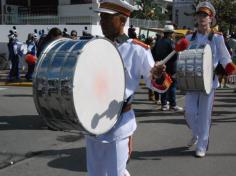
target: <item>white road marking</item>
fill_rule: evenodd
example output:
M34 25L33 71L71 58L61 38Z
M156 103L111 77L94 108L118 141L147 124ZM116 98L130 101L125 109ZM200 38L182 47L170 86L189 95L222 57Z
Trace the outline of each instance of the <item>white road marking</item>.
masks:
M0 86L0 92L2 90L6 90L8 88L1 88Z

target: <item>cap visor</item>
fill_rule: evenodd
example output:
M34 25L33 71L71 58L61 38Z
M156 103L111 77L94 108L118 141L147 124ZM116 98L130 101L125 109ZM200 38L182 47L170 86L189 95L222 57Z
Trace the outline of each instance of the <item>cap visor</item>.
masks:
M119 13L118 12L111 10L102 8L98 8L93 10L95 11L93 12L102 13L115 14Z

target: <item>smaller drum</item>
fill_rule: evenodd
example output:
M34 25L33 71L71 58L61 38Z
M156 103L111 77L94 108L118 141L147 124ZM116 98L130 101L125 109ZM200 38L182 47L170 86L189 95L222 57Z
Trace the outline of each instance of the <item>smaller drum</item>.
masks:
M204 45L200 47L201 48L193 49L189 49L182 52L179 52L177 64L177 72L176 76L179 89L183 91L202 91L208 94L211 92L213 79L213 64L212 53L211 48L209 44Z

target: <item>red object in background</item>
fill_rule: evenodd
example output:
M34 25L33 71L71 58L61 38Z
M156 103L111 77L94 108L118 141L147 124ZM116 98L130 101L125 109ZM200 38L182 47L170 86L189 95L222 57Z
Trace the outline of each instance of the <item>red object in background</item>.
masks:
M184 51L183 50L187 49L190 43L186 38L184 38L180 39L176 44L175 49L176 52Z
M37 57L32 55L33 54L27 54L25 57L25 59L26 63L31 64L35 64L37 60Z

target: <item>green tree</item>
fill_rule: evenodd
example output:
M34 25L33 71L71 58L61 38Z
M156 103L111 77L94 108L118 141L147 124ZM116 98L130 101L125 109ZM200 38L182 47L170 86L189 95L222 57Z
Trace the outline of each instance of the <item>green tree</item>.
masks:
M135 0L135 3L141 8L138 10L133 12L131 16L133 18L145 19L150 20L158 20L163 21L167 19L167 15L166 14L162 14L162 9L158 4L153 2L153 0Z

